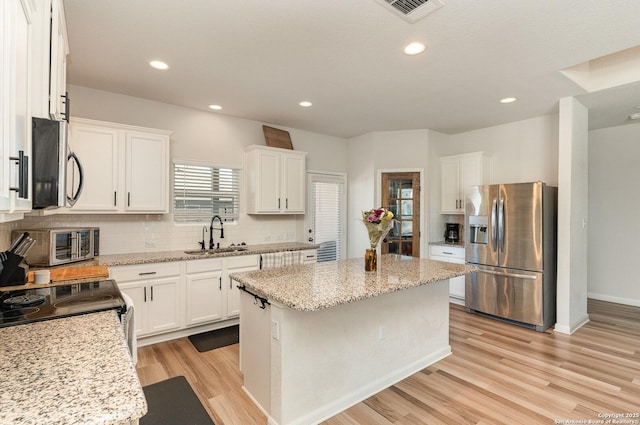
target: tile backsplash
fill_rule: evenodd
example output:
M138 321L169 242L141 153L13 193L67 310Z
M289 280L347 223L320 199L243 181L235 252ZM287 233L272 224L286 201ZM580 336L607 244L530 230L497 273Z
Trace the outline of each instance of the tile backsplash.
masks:
M205 242L209 241L209 223L189 225L174 224L172 214L126 215L60 215L29 216L22 220L0 224L0 251L4 251L9 247L12 229L71 227L99 227L101 231L100 238L100 251L101 255L197 249L201 246L197 243L202 240L203 227L206 227ZM298 241L297 221L296 216L252 216L244 215L235 223L224 224L224 239L219 239L219 231L214 230L214 243L220 242L221 246L240 243L255 244ZM213 228L219 228L219 223L215 222Z

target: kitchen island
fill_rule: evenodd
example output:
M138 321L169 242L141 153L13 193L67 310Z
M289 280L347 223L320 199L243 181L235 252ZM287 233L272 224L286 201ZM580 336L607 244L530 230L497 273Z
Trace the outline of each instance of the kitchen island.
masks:
M0 424L47 425L65 424L120 425L136 424L147 411L146 401L132 362L117 313L113 310L0 328L0 384L2 391L0 398Z
M447 356L451 353L449 341L448 279L474 271L475 267L396 255L382 255L379 259L377 272L364 272L364 259L353 259L232 274L232 278L247 290L241 294L240 335L240 367L244 377L244 389L267 416L270 424L306 424L317 423L328 418Z

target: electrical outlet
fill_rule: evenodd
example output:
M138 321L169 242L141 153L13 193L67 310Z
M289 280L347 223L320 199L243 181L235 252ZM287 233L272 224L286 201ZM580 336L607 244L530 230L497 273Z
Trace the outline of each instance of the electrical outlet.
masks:
M272 320L272 338L277 341L281 340L280 339L280 333L279 322L274 320L273 322Z
M150 241L146 241L145 244L145 248L155 248L156 246L155 242Z
M381 325L379 328L379 334L378 336L380 342L386 338L386 329L384 325Z

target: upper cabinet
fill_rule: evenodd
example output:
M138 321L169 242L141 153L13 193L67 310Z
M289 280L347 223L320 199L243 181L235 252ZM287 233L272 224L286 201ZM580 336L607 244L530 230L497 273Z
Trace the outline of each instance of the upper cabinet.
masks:
M31 79L32 89L31 93L32 103L31 109L33 117L46 118L57 120L68 120L67 113L66 72L69 49L66 27L65 13L62 0L38 0L37 5L38 9L34 13L32 39L33 72Z
M71 212L96 213L169 213L170 172L169 168L169 140L171 132L160 130L75 118L71 118L69 143L70 147L77 155L81 163L83 184L82 192L77 202L70 210ZM73 181L80 179L80 171L74 170Z
M275 148L257 145L246 147L247 196L247 214L305 214L305 209L306 153L292 150Z
M25 0L2 0L0 4L0 221L20 220L31 208L30 172L31 138L30 84L32 53L31 38L33 11L30 7L31 3Z
M489 183L490 161L488 157L482 152L475 152L473 153L442 157L440 158L441 170L441 214L464 214L465 209L464 204L464 191L466 187L471 186L485 184Z

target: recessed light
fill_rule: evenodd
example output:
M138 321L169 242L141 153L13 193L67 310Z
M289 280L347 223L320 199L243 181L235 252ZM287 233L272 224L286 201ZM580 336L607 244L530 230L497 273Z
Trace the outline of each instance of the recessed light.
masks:
M640 113L636 113L629 115L629 118L632 120L640 120Z
M170 67L164 62L155 60L150 62L149 61L149 65L154 68L160 70L166 70Z
M303 101L299 102L299 104L301 107L311 107L312 105L313 104L309 101Z
M419 42L412 42L404 48L404 53L408 55L416 55L421 53L425 51L426 47L425 45Z
M506 104L515 102L518 99L514 97L508 97L500 100L500 103Z
M209 108L213 110L219 110L223 109L222 106L214 104L210 105L209 104Z

